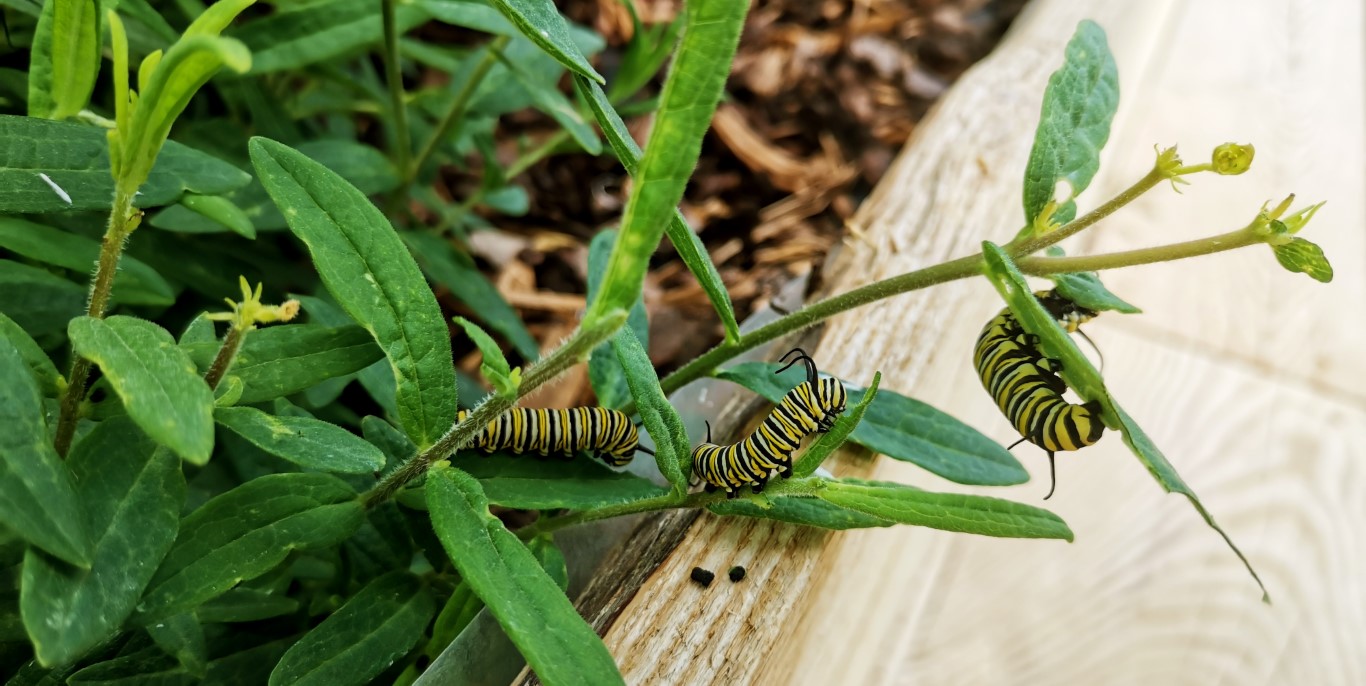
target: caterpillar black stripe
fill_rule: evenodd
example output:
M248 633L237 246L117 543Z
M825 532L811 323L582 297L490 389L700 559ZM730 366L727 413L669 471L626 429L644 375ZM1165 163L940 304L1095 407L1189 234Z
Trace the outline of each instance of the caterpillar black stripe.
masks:
M1055 452L1076 450L1097 443L1105 429L1099 418L1099 405L1094 402L1081 405L1068 402L1062 395L1068 388L1057 373L1062 369L1059 361L1044 357L1038 347L1038 337L1025 331L1007 307L984 326L976 345L974 363L984 386L1023 438L1014 445L1027 440L1047 451L1052 476ZM1039 301L1068 333L1079 332L1078 327L1096 316L1097 312L1082 307L1053 290L1035 292ZM1052 486L1045 500L1054 493Z
M705 483L708 493L723 488L729 497L736 497L740 488L751 486L754 493L759 493L775 473L785 478L792 476L792 458L804 438L811 433L829 431L838 415L844 412L847 404L847 391L837 378L819 378L814 360L800 349L795 349L782 356L783 361L796 352L797 357L775 374L784 371L800 361L806 364L807 380L788 392L760 426L746 438L732 445L724 446L711 443L709 423L707 442L701 444L692 451L693 471Z
M474 439L470 446L489 452L507 450L516 453L538 452L541 456L555 454L570 457L580 452L587 452L613 466L623 466L631 462L636 451L651 452L640 446L637 428L623 412L598 407L580 407L564 409L545 409L515 408L494 419ZM458 421L464 421L468 413L462 410L457 415Z

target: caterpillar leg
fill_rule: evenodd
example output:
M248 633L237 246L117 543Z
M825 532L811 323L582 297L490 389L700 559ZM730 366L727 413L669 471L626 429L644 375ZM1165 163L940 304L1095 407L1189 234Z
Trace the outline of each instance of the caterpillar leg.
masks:
M717 486L710 483L706 483L704 488L704 492L709 493L713 493L717 490Z
M1049 358L1044 358L1041 365L1051 372L1056 373L1063 371L1063 365L1060 360Z
M762 481L752 485L751 489L753 494L758 494L762 493L766 485L766 482Z
M738 490L727 488L726 493L728 500L738 498L739 494Z
M780 474L781 478L791 478L794 472L792 464L786 464Z

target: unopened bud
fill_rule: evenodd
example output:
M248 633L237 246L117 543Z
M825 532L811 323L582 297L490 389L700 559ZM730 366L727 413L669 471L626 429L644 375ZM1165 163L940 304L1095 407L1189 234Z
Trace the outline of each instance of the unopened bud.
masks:
M1247 171L1251 166L1255 153L1254 147L1250 144L1225 143L1215 148L1211 160L1214 171L1222 175L1238 175Z

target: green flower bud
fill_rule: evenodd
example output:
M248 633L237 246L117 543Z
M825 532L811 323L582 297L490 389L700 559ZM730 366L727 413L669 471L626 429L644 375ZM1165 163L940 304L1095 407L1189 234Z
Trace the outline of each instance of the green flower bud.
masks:
M1251 166L1255 152L1254 147L1250 144L1225 143L1215 148L1212 157L1212 165L1215 172L1222 175L1238 175L1247 171Z

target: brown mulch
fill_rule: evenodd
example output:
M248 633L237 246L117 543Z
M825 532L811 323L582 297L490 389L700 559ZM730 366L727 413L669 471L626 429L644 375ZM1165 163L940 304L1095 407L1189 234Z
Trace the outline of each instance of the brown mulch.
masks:
M727 89L682 204L683 212L702 238L727 285L739 319L767 303L784 283L815 268L843 234L845 222L880 178L927 110L953 81L995 45L1025 0L760 0L751 8ZM597 230L618 223L630 181L611 156L558 155L533 166L517 181L530 192L530 212L515 220L489 215L500 231L474 233L470 243L510 302L519 309L543 344L554 344L571 331L584 304L585 245ZM662 372L672 369L720 341L721 327L700 287L667 245L657 253L645 290L651 317L651 356ZM598 65L611 79L611 67L630 38L633 24L621 0L573 0L559 3L569 17L600 32L609 44ZM516 137L535 139L553 132L553 125L538 117L503 122L508 160L516 156ZM547 389L535 402L547 406L592 401L582 374ZM644 23L670 21L681 8L679 0L636 0ZM650 123L644 117L628 122L642 144ZM658 79L645 90L658 93Z

